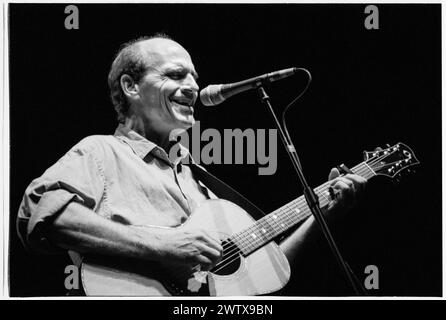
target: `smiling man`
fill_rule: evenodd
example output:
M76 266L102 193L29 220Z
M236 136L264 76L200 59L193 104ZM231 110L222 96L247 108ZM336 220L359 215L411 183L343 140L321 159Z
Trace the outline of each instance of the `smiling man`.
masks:
M91 136L82 140L40 177L34 180L27 189L19 210L17 226L19 234L25 246L34 252L51 253L70 252L76 261L85 254L110 256L117 259L130 258L172 266L209 270L221 261L223 248L222 240L204 228L187 229L177 228L150 228L149 226L174 227L186 222L191 214L206 200L216 198L211 186L198 181L192 166L182 165L181 160L190 157L189 151L182 146L173 158L168 156L177 135L194 126L194 108L199 88L196 81L198 76L189 54L180 44L164 36L157 36L139 39L124 45L113 62L108 78L112 101L117 112L119 125L113 136ZM338 211L352 204L357 192L364 186L365 180L355 175L336 177L340 174L332 170L332 185L336 195L328 206L328 212ZM302 244L318 232L311 216L282 243L281 247L289 261L294 264Z
M175 42L165 38L157 38L146 40L141 40L123 49L114 62L109 77L109 85L113 92L113 101L120 116L120 120L124 122L126 127L130 128L166 150L172 138L172 132L176 134L189 128L194 124L193 107L197 99L198 87L196 82L198 75L187 51L181 46ZM136 62L136 71L128 62L132 64Z

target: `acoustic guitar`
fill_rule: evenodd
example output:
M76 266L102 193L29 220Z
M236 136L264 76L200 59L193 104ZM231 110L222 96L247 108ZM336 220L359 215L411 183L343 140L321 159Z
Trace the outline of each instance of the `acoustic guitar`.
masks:
M290 267L286 258L274 240L279 236L311 215L305 199L301 196L287 204L256 221L244 210L235 204L225 200L207 200L194 211L185 223L177 227L184 230L202 228L221 240L223 251L222 259L212 270L204 271L197 266L191 268L173 265L118 259L110 257L84 257L81 267L81 275L83 287L87 295L92 296L193 296L197 295L212 296L242 296L268 294L279 290L285 286L290 277ZM364 151L364 161L350 170L366 179L381 175L397 180L404 171L410 171L411 167L419 163L411 149L402 142L390 147L370 152ZM331 200L329 189L330 182L326 182L314 190L322 207L326 206ZM157 228L157 232L166 232L166 237L171 228L148 226L146 228Z

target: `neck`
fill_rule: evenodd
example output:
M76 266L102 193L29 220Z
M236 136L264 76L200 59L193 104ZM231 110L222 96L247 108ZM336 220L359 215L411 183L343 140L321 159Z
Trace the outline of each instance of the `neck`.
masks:
M299 223L308 217L312 214L311 210L308 206L304 196L301 196L271 213L258 220L248 228L241 231L231 236L231 241L237 245L243 255L246 256L256 250ZM329 190L331 182L329 181L314 189L314 190L319 199L321 209L328 206L331 200L331 196ZM351 169L353 173L357 174L367 179L369 179L376 174L366 162L363 162Z
M124 126L129 129L134 131L148 140L154 143L165 150L167 154L170 149L177 141L172 139L170 132L162 132L155 130L153 125L151 125L149 121L145 121L142 117L139 117L135 115L131 115L125 119Z

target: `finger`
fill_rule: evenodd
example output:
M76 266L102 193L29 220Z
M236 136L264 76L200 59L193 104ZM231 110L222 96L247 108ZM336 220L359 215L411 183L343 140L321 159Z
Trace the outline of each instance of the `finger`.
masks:
M346 179L342 179L338 178L333 186L333 189L338 190L337 193L337 195L343 197L341 198L348 197L349 197L353 195L355 190L354 189L354 185L351 181Z
M202 255L209 259L210 260L212 264L216 264L221 261L222 256L221 252L209 247L207 247L202 251Z
M207 244L212 248L220 252L222 252L223 248L222 248L220 240L215 239L215 238L208 233L206 231L202 230L201 235L201 240L205 242Z
M201 251L201 254L196 256L194 261L193 264L199 263L201 271L202 270L209 270L211 269L218 264L221 260L221 256L219 252L215 250L208 247L202 247L200 251Z
M358 175L354 174L348 174L345 176L343 176L347 179L353 182L354 185L356 189L363 190L361 189L365 188L367 180L364 178Z
M340 173L338 169L336 168L332 168L329 174L328 180L332 180L335 179L335 178L340 176Z
M192 262L192 264L196 264L198 263L200 267L199 266L199 270L207 270L211 269L214 265L210 259L205 256L201 255L197 256L196 255L196 259Z
M338 177L331 182L330 185L330 186L335 187L337 184L342 183L342 185L347 185L347 187L352 188L354 187L354 182L349 179L348 179L343 176L344 177Z
M347 179L338 178L338 179L334 186L335 189L339 189L347 191L354 191L355 187L353 182Z

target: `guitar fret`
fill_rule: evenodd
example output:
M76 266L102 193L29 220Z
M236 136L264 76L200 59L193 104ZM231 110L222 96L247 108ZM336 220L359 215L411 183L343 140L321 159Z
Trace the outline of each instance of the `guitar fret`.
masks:
M362 176L367 179L368 179L376 175L376 174L366 162L364 162L351 169L354 173Z
M304 204L302 198L299 198L294 201L277 210L271 214L259 220L252 226L239 235L237 243L243 253L248 254L270 241L309 215L307 210L299 208L298 205ZM273 221L273 223L269 222Z
M300 196L287 204L258 220L250 227L234 235L231 240L237 245L240 250L245 256L261 247L276 237L313 214L307 204L304 196ZM319 199L321 208L328 205L331 200L331 196L329 191L330 183L329 181L314 189L314 190ZM351 169L351 171L367 179L375 175L372 169L364 162Z

